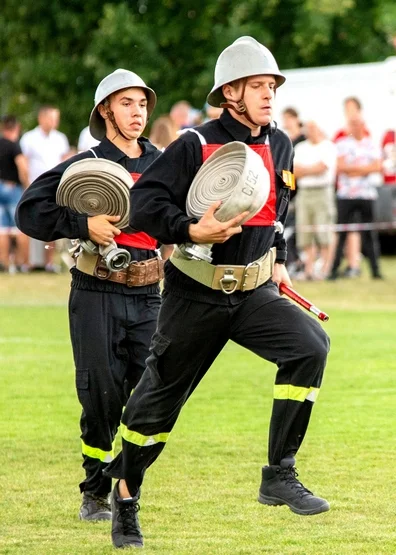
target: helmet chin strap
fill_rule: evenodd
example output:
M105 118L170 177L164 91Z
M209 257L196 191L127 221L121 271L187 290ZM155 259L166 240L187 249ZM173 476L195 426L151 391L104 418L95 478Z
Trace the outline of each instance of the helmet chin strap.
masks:
M219 107L230 109L232 110L240 116L244 117L252 124L256 127L260 127L260 124L254 122L249 113L246 106L244 99L245 90L247 81L246 78L242 80L242 87L241 96L238 101L230 101L221 103Z
M114 139L119 135L123 137L125 140L130 141L131 139L122 133L122 132L119 128L116 122L113 111L110 108L110 104L107 97L103 103L106 111L106 114L116 133Z

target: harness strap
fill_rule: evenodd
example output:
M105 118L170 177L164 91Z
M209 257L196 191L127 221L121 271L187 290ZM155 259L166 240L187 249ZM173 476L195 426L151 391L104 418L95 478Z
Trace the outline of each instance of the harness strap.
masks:
M207 143L206 139L205 138L199 131L194 128L188 128L183 131L189 131L196 134L198 137L200 141L201 145L206 145Z

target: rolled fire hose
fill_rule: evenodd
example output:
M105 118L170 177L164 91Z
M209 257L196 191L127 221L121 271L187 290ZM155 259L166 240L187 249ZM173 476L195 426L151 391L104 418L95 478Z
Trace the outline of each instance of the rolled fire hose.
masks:
M130 189L134 183L132 178L127 170L115 162L99 158L78 160L70 165L64 172L56 193L56 201L58 205L68 207L78 213L93 216L105 214L114 216L119 215L121 220L113 225L121 230L129 225L130 197ZM95 255L100 254L108 269L112 271L117 271L128 266L131 260L131 255L127 250L118 248L114 240L107 246L98 245L90 240L77 239L77 245L90 254Z
M222 146L209 156L197 173L190 187L186 202L186 210L188 215L200 219L214 202L221 200L222 204L215 213L215 218L222 222L229 220L246 210L249 214L241 221L241 225L258 213L266 203L270 192L270 177L261 157L247 145L239 141L235 141ZM186 258L198 260L212 261L211 250L212 244L185 243L177 246Z

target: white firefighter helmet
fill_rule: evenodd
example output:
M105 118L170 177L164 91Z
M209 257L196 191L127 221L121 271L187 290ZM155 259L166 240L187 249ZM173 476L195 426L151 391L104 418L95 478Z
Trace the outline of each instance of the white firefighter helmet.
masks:
M105 77L99 84L95 92L94 107L91 113L89 121L89 129L92 136L98 140L102 140L106 133L105 121L99 113L98 106L111 94L123 89L133 87L141 88L145 91L147 98L147 113L149 117L153 111L156 104L157 98L155 92L145 84L145 82L135 73L131 71L123 69L118 69Z
M214 79L215 83L211 91L207 97L207 102L212 106L219 107L221 103L226 101L222 92L222 86L235 80L256 75L274 75L278 87L282 85L285 81L285 77L280 71L276 61L270 50L250 36L244 36L239 38L233 43L220 53L215 68Z

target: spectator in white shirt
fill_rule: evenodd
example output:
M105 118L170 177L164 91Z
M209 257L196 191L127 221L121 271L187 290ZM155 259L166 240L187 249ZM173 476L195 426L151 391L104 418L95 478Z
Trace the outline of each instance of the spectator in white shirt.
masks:
M296 210L297 244L298 248L304 251L305 279L312 279L316 277L322 278L326 276L329 270L333 233L329 227L334 223L335 215L334 185L336 176L337 156L335 144L325 138L321 130L315 122L310 121L305 124L306 140L295 145L294 172L298 182L298 192L296 196ZM318 246L320 253L321 268L318 274L314 272ZM318 226L323 225L330 226L326 229L301 230L301 226Z
M25 133L22 137L20 143L23 154L27 157L28 161L29 183L33 182L37 177L59 164L69 151L69 142L66 135L57 130L60 120L60 112L58 108L48 105L44 105L39 109L38 116L38 126L32 130ZM45 249L45 243L30 238L30 251L29 260L31 269L44 269L48 271L54 271L55 267L53 261L54 245L49 245L50 248Z
M89 125L88 127L83 128L79 136L77 147L78 152L82 152L88 150L93 147L98 145L100 141L96 140L91 134L89 129Z

